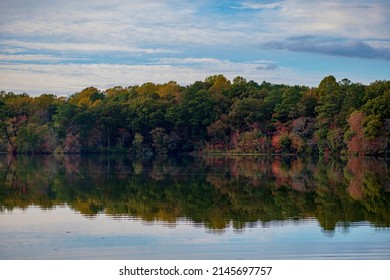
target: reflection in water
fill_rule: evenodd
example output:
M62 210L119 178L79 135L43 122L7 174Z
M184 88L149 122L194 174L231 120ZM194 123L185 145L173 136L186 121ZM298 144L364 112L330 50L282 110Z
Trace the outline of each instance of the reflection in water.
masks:
M308 160L292 157L285 158L277 157L221 157L162 159L144 161L113 157L71 155L58 157L51 156L29 157L20 156L16 158L3 155L0 159L0 211L11 210L15 208L25 209L35 204L43 209L51 209L57 206L66 205L87 217L94 217L100 213L118 219L129 217L147 222L160 221L174 226L177 221L185 219L196 225L205 225L211 232L223 230L231 226L238 232L244 228L249 228L259 224L266 225L273 221L317 219L324 231L334 231L337 225L341 225L347 231L352 223L367 221L377 228L390 226L390 163L384 159L352 158L336 161L320 161Z

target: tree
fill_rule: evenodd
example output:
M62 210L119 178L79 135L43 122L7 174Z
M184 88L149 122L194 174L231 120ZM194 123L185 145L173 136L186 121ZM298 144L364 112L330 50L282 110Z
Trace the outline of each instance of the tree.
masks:
M214 75L216 76L211 76L206 78L206 82L211 84L211 87L209 88L209 92L213 94L220 94L225 90L229 89L231 82L226 78L222 75Z
M104 99L104 95L101 91L94 87L89 87L84 89L80 92L76 93L69 98L68 103L76 105L79 107L83 107L84 106L88 108L92 106L97 104L100 100Z
M339 113L343 103L343 96L340 90L340 87L333 76L328 76L321 81L319 85L317 90L317 94L319 98L318 103L316 110L318 114L318 118L322 119L326 119L331 122L335 116Z
M228 117L230 126L232 130L246 131L252 123L263 121L265 117L264 114L264 107L265 105L263 101L252 97L241 99L237 99L232 105L229 112Z
M282 94L282 98L281 102L276 105L274 111L274 117L279 120L283 122L287 121L288 119L292 119L298 117L300 112L299 113L299 109L298 105L300 100L302 96L302 90L297 86L293 87L290 87L285 89Z
M143 135L149 134L152 129L156 127L163 127L167 124L165 121L165 117L166 107L164 103L157 99L152 98L147 96L139 96L129 101L126 114L127 116L127 121L131 130L139 132Z
M3 107L3 130L9 143L9 147L12 152L17 152L17 146L16 141L18 134L19 128L28 121L29 118L33 111L32 98L26 94L22 94L18 95L13 93L8 93L2 97Z
M215 110L217 103L215 97L206 90L200 90L194 93L192 93L191 90L184 94L182 102L175 108L171 108L174 118L175 126L176 130L187 131L190 133L190 140L197 140L203 142L206 138L207 134L206 129L211 123L215 121L217 117L217 113Z

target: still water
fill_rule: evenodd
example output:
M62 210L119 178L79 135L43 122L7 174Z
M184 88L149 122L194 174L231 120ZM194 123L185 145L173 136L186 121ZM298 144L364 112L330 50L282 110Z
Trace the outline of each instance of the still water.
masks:
M11 157L4 155L0 157L0 259L390 259L390 162L383 159L370 159L348 158L341 160L316 160L291 157L218 157L138 160L122 157L87 156L69 156Z

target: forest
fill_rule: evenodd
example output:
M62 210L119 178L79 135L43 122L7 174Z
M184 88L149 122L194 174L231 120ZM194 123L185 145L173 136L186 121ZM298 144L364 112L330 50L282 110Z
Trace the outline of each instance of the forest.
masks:
M290 154L332 155L346 154L367 155L388 155L390 151L390 81L375 81L368 85L354 83L347 79L338 81L332 76L325 77L317 87L294 86L264 82L260 84L238 76L231 81L222 75L215 75L186 86L182 86L173 81L163 84L148 83L126 87L117 86L103 91L93 87L88 87L68 97L60 97L50 94L35 96L1 91L0 96L0 151L12 154L65 153L117 153L141 156L184 154L194 152L221 153Z

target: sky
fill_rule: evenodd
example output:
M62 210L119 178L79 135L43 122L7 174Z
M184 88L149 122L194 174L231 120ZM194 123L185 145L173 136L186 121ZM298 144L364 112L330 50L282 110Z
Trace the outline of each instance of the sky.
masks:
M390 80L390 0L342 0L338 1L292 0L261 1L249 0L142 0L96 0L92 1L78 0L0 0L0 90L36 95L47 93L58 95L70 95L92 85L102 90L117 86L141 85L146 82L162 83L173 81L185 86L204 79L211 75L222 74L231 80L238 75L260 83L264 81L277 84L317 86L324 77L332 74L338 81L347 78L356 83L370 84L376 80Z

